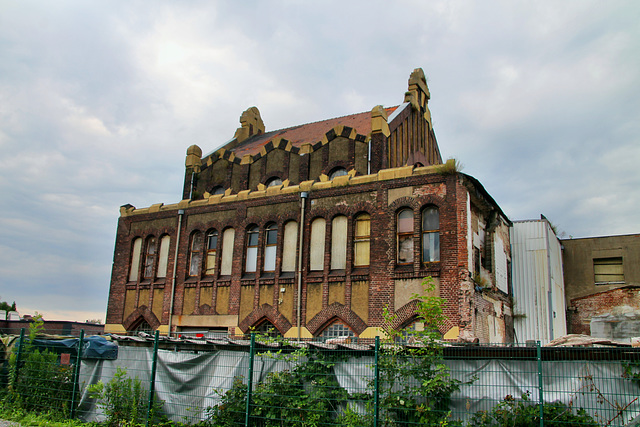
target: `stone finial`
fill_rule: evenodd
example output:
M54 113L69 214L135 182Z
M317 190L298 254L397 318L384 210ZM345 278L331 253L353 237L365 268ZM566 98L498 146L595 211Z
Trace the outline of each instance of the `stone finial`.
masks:
M427 85L426 78L424 72L421 68L416 68L411 74L408 82L409 84L409 91L415 91L419 89L426 95L426 100L430 99L430 93Z
M258 108L254 106L244 111L240 118L241 127L237 129L234 136L238 142L242 142L253 135L265 133L265 127L260 115Z
M371 124L372 134L381 133L388 137L390 133L388 122L388 116L386 111L382 105L379 105L374 107L371 111Z
M405 102L410 102L414 108L419 110L421 106L424 109L424 117L432 130L433 126L430 110L428 106L428 102L430 98L430 93L424 72L421 68L416 68L411 74L408 83L408 90L405 94Z
M185 164L186 168L193 168L195 172L199 172L201 165L202 161L201 156L202 158L202 152L201 148L197 145L191 145L187 150Z

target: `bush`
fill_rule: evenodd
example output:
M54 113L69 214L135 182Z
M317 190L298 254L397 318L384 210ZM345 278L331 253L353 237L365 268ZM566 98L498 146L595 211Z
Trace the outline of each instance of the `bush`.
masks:
M146 422L149 397L148 391L143 388L141 381L137 378L129 378L125 369L118 367L115 376L106 384L101 381L88 387L89 396L98 400L98 404L102 409L106 417L105 425L114 426L129 425L127 426L142 425ZM155 397L148 420L155 425L166 422L167 418L162 413L163 402Z
M468 425L472 427L527 427L540 424L540 405L533 403L529 400L529 394L527 393L522 395L520 401L509 395L501 402L489 411L480 411L474 414ZM557 427L597 426L599 425L584 409L580 408L574 413L570 407L560 402L546 403L543 406L544 426Z

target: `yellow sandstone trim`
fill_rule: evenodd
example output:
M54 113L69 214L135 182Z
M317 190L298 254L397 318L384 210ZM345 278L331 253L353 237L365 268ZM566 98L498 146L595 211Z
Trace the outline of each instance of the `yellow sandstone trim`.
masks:
M459 328L458 326L454 326L442 337L445 339L450 340L457 339L459 336Z
M387 338L387 335L383 329L384 328L378 327L367 327L359 336L359 338L374 338L376 337Z
M298 337L298 328L296 327L292 327L284 334L284 338L295 339L299 338ZM310 339L314 337L313 336L308 330L306 327L301 327L300 330L300 338L306 339Z
M126 329L120 324L105 324L104 327L104 332L107 333L122 334L126 334Z

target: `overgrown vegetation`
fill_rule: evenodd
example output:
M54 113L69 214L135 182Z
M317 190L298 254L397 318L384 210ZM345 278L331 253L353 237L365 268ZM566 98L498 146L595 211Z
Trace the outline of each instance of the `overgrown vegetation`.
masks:
M446 162L442 164L437 166L437 172L443 175L455 175L463 170L464 166L460 161L454 158L449 158Z
M22 350L19 361L17 350L11 354L9 360L9 384L4 403L16 409L38 413L47 413L65 417L69 416L73 390L73 372L72 365L62 365L58 363L58 354L45 350L40 350L33 345L34 340L43 329L43 322L40 315L36 315L30 325L28 339L22 344Z
M489 411L480 411L475 413L467 425L471 427L527 427L540 424L540 405L530 401L530 394L527 392L517 399L509 395L501 402ZM584 409L580 408L574 413L570 407L560 402L543 404L543 417L545 426L554 427L598 426L599 425Z
M149 399L149 394L138 378L128 378L126 369L118 367L114 377L105 384L101 381L88 387L89 397L96 399L106 418L104 424L110 427L123 426L121 425L131 426L144 425L147 420L147 414ZM162 411L162 403L159 399L154 398L152 407L149 413L149 422L153 425L161 425L168 421Z

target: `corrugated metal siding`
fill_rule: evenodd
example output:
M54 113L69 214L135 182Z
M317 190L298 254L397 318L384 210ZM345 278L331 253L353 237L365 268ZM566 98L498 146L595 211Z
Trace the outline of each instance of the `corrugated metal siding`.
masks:
M544 343L548 342L552 339L566 334L566 329L564 299L564 290L560 244L546 221L542 220L514 222L511 231L512 255L512 281L515 306L515 313L522 316L516 316L514 324L517 342L523 342L530 340L539 340ZM549 327L550 311L552 315L555 310L552 326L553 330L551 338ZM552 309L549 305L549 292L550 278L552 286L551 291Z

